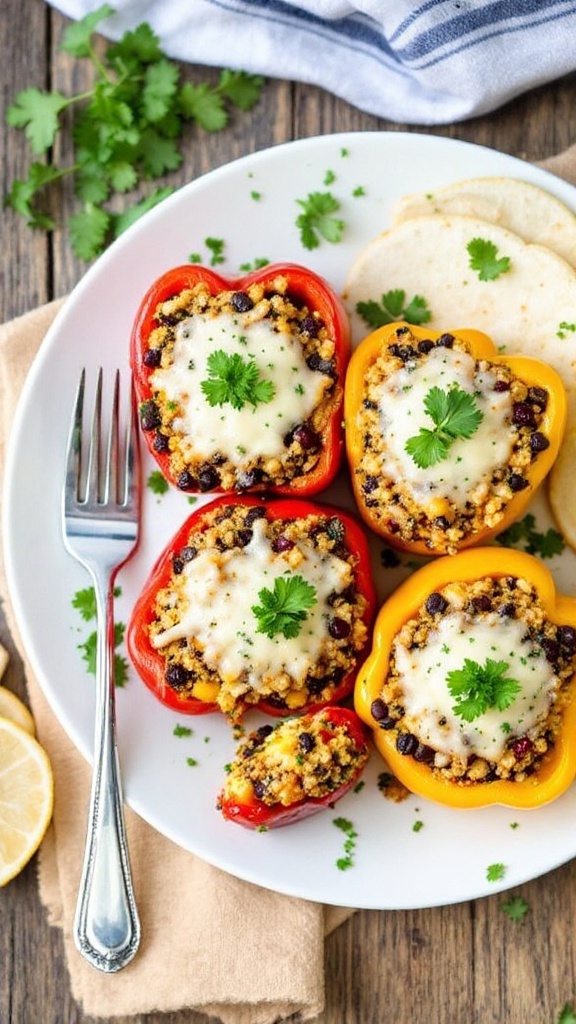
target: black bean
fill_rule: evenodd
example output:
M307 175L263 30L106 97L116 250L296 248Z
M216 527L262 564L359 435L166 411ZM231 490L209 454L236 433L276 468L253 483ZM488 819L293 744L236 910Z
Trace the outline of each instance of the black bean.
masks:
M437 516L433 521L433 525L438 529L445 531L449 528L450 524L449 520L444 516Z
M494 387L494 391L498 393L508 392L510 389L510 382L500 379L496 381Z
M419 746L419 742L416 736L408 732L403 732L398 734L396 745L398 752L404 755L414 755Z
M516 609L514 603L508 602L499 606L497 610L499 616L503 618L511 618L515 617Z
M537 386L529 387L528 394L528 401L542 410L546 409L548 402L548 394L545 389Z
M152 399L143 403L140 408L140 421L143 431L150 431L156 429L161 423L161 416L156 404Z
M195 489L196 485L195 479L189 470L184 470L178 475L177 482L177 487L182 490L191 490Z
M275 553L279 553L291 550L294 546L294 541L284 535L280 535L273 540L272 545L272 549Z
M427 599L426 604L426 610L430 615L442 614L448 606L447 600L440 594L434 591Z
M320 319L310 315L306 315L300 323L300 332L306 334L312 338L316 338L323 324Z
M190 674L184 666L178 663L173 663L168 665L165 674L165 679L169 686L176 690L180 690L185 687L190 677Z
M515 425L522 427L535 427L535 422L534 411L531 405L526 402L518 402L513 405L513 421Z
M370 710L373 718L379 722L388 716L388 706L382 698L376 698L371 704Z
M315 740L311 733L305 732L301 732L298 737L298 742L301 749L304 753L310 753L315 746Z
M231 299L231 303L236 312L246 312L252 309L254 305L253 301L247 293L239 291L232 294Z
M261 518L265 518L266 514L266 510L264 506L256 505L249 508L246 514L244 522L246 526L251 526L254 521Z
M534 431L530 437L530 445L532 452L539 453L545 450L549 447L550 443L547 437L539 431Z
M220 483L220 477L217 471L212 466L204 466L199 470L198 477L198 485L201 492L207 492L216 489Z
M487 595L479 595L474 597L472 603L475 610L479 612L487 612L491 610L492 604L490 599Z
M317 353L313 353L306 360L308 366L311 370L316 371L330 377L336 378L336 370L333 361L322 358Z
M334 617L329 621L328 629L329 635L333 638L339 640L347 638L350 635L351 629L350 623L339 617Z
M547 661L553 663L558 659L559 653L559 643L551 638L544 638L541 643L541 646Z
M521 474L512 472L508 478L508 483L511 489L515 493L520 492L529 486L529 482Z
M413 755L415 760L419 762L429 764L434 761L435 755L435 750L426 744L419 743Z
M367 476L364 481L362 487L363 493L371 493L378 488L379 484L378 478L373 476Z
M158 452L169 452L169 437L160 431L156 431L153 442L153 449Z
M572 653L576 648L576 628L569 626L559 626L557 633L558 641L565 649Z
M427 354L435 347L433 342L429 339L424 339L419 342L418 347L418 351L422 354Z
M265 796L266 790L266 786L263 780L258 779L253 782L253 788L255 796L259 799L261 799Z
M255 467L250 470L242 471L238 472L236 479L235 489L240 492L256 487L261 483L264 475L261 469Z
M157 347L155 348L150 348L144 353L143 360L144 365L149 368L156 368L161 364L162 348Z
M455 339L454 336L448 333L443 333L437 341L437 345L441 347L445 347L450 349L453 347Z
M253 537L253 531L249 529L241 529L237 532L236 539L238 547L245 547L249 545Z
M319 448L321 444L319 434L306 424L298 424L290 433L291 441L296 442L305 451Z

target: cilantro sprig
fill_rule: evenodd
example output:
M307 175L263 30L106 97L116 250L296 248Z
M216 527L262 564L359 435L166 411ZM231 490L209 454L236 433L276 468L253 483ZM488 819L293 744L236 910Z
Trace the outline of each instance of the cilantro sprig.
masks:
M529 513L503 531L495 539L501 545L518 547L530 554L538 555L543 559L550 559L562 553L565 547L564 536L551 526L545 532L537 529L536 517Z
M510 665L504 661L487 658L483 665L465 657L463 668L450 671L447 675L447 684L450 694L457 700L452 709L455 714L467 722L472 722L490 709L504 711L513 703L521 688L519 682L507 674Z
M71 95L30 87L19 92L6 112L7 125L24 132L34 155L45 159L31 161L26 178L14 181L4 203L26 219L29 226L50 231L56 226L54 216L43 205L62 178L71 177L80 207L68 224L73 251L81 260L91 260L129 225L173 190L161 186L119 213L105 207L109 201L178 168L183 158L178 145L188 121L211 133L225 128L229 118L229 104L248 111L259 99L264 79L228 70L222 71L217 85L182 83L180 66L163 55L158 37L145 21L97 54L93 35L98 26L115 12L112 6L104 4L67 28L60 49L75 58L89 60L93 69L92 87L85 92ZM52 151L59 133L64 131L72 123L73 159L68 167L55 164Z
M273 399L275 392L274 384L260 376L260 370L253 359L243 357L237 353L230 354L219 349L209 354L207 361L208 379L201 381L201 389L211 406L221 406L227 404L238 410L243 408L247 403L255 407L262 403L268 403Z
M429 468L447 457L450 447L458 438L469 439L477 430L483 418L483 413L478 409L474 395L454 385L447 390L443 390L435 386L430 389L424 398L424 407L434 424L433 429L421 428L418 434L411 437L406 442L405 449L419 468Z
M90 586L76 591L72 598L72 606L79 614L84 622L90 622L96 619L97 615L96 597L94 587ZM97 630L93 630L85 639L77 645L80 650L88 672L95 676L96 668ZM128 661L119 651L115 649L114 660L114 677L115 685L120 688L126 684L128 673ZM114 645L117 649L123 644L126 628L124 623L114 622ZM120 587L114 587L114 597L119 597L121 593Z
M356 311L365 321L367 325L375 329L394 322L405 321L413 325L423 325L431 320L432 314L424 297L415 294L407 303L405 289L393 289L383 294L379 303L375 300L359 301L356 305Z
M319 247L322 238L331 243L337 243L341 241L344 232L345 224L343 220L334 215L340 210L340 204L337 198L330 192L323 192L313 191L303 200L297 200L298 205L303 209L296 219L296 225L299 230L301 243L306 249L311 250Z
M469 264L471 269L478 273L479 280L488 281L494 280L511 269L511 259L506 256L499 256L497 247L491 240L475 237L466 246L469 257Z
M270 639L279 634L288 639L298 636L307 617L308 610L313 607L317 600L316 589L299 575L294 575L276 577L273 589L263 588L257 593L261 604L252 606L252 610L258 621L257 632L265 633Z

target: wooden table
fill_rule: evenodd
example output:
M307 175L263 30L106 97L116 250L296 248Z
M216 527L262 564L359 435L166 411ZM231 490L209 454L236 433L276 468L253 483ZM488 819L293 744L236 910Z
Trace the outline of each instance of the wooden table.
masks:
M565 1003L576 1002L576 861L515 890L531 907L523 922L512 922L502 910L503 894L450 907L402 912L359 912L329 937L326 946L326 1007L319 1024L542 1024L554 1024ZM71 998L59 931L49 928L37 891L34 861L0 895L0 1020L9 1024L90 1024ZM184 164L169 182L177 186L234 158L291 139L350 130L430 130L391 123L366 115L316 88L281 81L268 81L258 107L252 113L236 115L223 133L207 136L191 129ZM537 162L576 142L575 76L531 92L493 114L464 123L432 129L434 134L476 142ZM31 85L58 88L65 92L83 87L81 67L56 50L66 21L39 0L3 0L0 35L2 89L0 100L4 109L18 90ZM70 291L87 268L74 259L66 236L59 229L50 237L30 231L21 219L6 211L2 213L1 250L1 315L3 321ZM3 129L1 138L3 186L25 175L29 156L21 134ZM184 1011L129 1018L136 1024L206 1024L204 1014ZM25 697L21 670L4 623L0 621L0 640L14 653L5 683ZM217 72L201 68L184 69L192 81L215 80ZM73 199L68 193L62 201L65 214Z

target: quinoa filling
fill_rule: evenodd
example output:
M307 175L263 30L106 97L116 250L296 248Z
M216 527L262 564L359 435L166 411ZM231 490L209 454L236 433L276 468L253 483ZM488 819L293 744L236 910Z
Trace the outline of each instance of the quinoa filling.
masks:
M356 776L367 760L369 751L367 743L360 747L342 724L336 724L326 717L319 716L305 720L291 719L278 726L264 725L249 735L239 748L235 759L227 768L228 772L222 797L247 802L254 797L268 805L290 806L306 799L320 799L334 792Z
M434 775L465 785L504 779L520 782L535 772L554 746L568 699L568 685L576 670L576 629L550 621L532 584L520 577L484 578L475 581L453 583L431 594L415 616L407 621L394 640L387 678L379 697L372 702L371 713L378 727L394 733L397 751L429 766ZM495 689L487 702L478 688L462 689L462 680L495 684L493 680L505 687L499 695Z
M201 529L193 531L188 544L174 554L171 580L156 596L154 621L150 625L150 643L166 661L165 681L182 699L193 698L216 704L232 718L239 718L247 706L263 702L286 712L316 703L327 703L353 668L368 636L363 617L367 602L355 585L356 556L344 544L344 527L339 517L313 514L291 520L267 518L265 507L232 505L207 512ZM288 584L295 579L313 596L306 611L299 614L298 630L287 633L262 630L256 611L263 599L261 590L274 591L278 580Z
M143 363L150 371L151 398L140 407L142 429L153 433L154 450L168 455L173 477L181 489L205 492L216 489L241 491L283 485L312 471L321 457L327 425L342 397L342 385L338 378L335 341L317 313L293 298L286 278L279 275L270 282L255 284L240 292L224 291L213 296L203 282L160 304L155 313L156 328L151 332Z
M406 542L424 542L428 548L453 553L460 542L487 527L492 529L502 520L513 495L529 486L528 473L537 456L550 446L542 425L548 401L547 389L526 385L505 365L474 359L466 342L448 333L435 340L417 340L408 327L399 328L366 374L363 404L358 413L358 423L363 439L363 455L354 471L363 502L387 532ZM473 399L479 422L472 435L455 439L435 464L418 465L409 450L415 436L427 432L433 425L422 398L434 390L448 395L456 389Z

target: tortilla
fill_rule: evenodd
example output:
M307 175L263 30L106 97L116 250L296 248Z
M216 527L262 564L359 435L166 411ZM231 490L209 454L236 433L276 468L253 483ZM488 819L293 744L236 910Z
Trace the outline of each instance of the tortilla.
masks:
M396 202L392 212L392 226L416 216L438 214L474 216L513 231L526 241L542 245L552 250L576 267L576 215L562 202L540 187L518 179L499 177L484 177L460 181L435 192L407 195Z
M417 294L426 300L432 318L426 323L431 329L458 332L459 328L474 328L488 333L500 350L510 353L519 352L545 361L558 372L566 388L568 400L568 445L551 471L549 495L553 513L567 541L576 549L576 525L573 512L576 457L576 286L576 269L548 248L527 242L507 229L474 217L431 215L408 219L373 240L359 255L349 270L343 296L352 324L353 337L357 342L372 330L357 312L357 303L373 300L379 303L386 292L397 289L404 291L407 303ZM471 267L467 244L477 238L492 242L496 247L498 257L507 256L510 261L509 269L492 280L483 281Z

